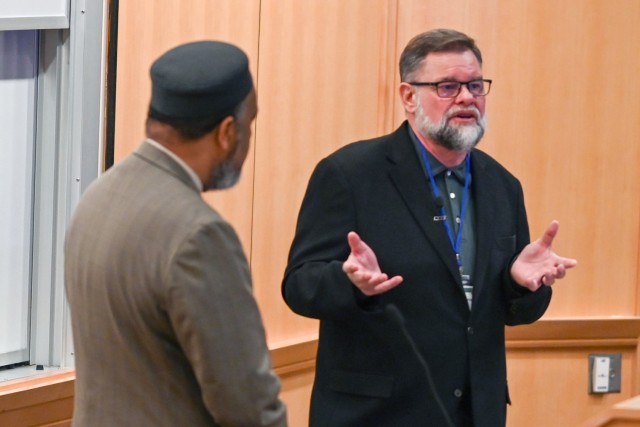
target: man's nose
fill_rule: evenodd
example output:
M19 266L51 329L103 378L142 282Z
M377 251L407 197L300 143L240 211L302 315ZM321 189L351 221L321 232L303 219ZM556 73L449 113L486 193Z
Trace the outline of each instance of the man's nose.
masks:
M459 103L463 103L468 104L475 101L476 96L472 94L469 90L467 85L463 84L460 89L459 93L456 97L456 102Z

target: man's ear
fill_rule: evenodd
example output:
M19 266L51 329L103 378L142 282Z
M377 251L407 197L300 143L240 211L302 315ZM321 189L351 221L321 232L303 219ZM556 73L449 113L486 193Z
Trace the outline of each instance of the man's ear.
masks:
M233 148L236 137L236 127L235 118L232 116L226 116L218 126L216 135L219 147L225 154Z
M399 87L399 93L401 101L406 112L411 113L415 111L418 100L417 99L417 94L411 85L405 82L402 82Z

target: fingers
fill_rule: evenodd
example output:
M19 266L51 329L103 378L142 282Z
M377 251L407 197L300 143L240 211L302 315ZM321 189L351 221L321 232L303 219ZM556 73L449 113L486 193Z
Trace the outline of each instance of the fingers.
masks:
M373 288L373 291L377 294L383 293L388 291L394 288L402 283L403 279L401 276L395 276L377 285Z
M395 276L389 279L387 274L383 273L372 274L371 272L359 269L357 265L345 262L343 265L343 270L347 275L351 282L364 294L368 296L376 295L387 291L399 285L404 279L400 276Z
M389 279L386 278L387 276L383 274L385 279L380 283L377 277L375 280L371 280L364 286L359 288L366 296L371 296L383 293L388 291L394 288L400 284L404 279L400 276L395 276Z
M380 283L385 281L388 279L387 275L383 273L374 275L369 272L364 271L360 270L356 270L347 274L349 278L357 287L361 289L365 288L369 289L374 287Z
M540 280L536 278L532 278L530 279L525 281L524 286L532 292L536 292L535 291L542 286L541 280Z
M352 263L347 261L344 263L342 268L345 273L349 275L350 274L354 273L358 270L358 266L354 263Z
M525 287L533 292L537 291L540 287L545 286L552 286L555 281L555 277L549 274L540 275L532 278L526 281Z
M561 262L552 267L546 272L540 273L539 280L533 279L533 285L538 287L542 285L549 286L553 285L557 279L561 279L565 277L567 268L572 268L575 264L575 260L569 260L567 261L573 261L573 263L570 262L566 264Z
M547 229L543 235L539 240L542 245L547 248L551 246L559 230L559 223L557 220L553 220L550 224ZM577 260L570 258L561 257L552 252L552 256L555 257L557 263L563 264L565 268L574 268L577 264Z
M549 273L542 276L541 281L541 285L550 286L552 286L555 282L556 276L552 274Z
M387 291L399 285L403 280L402 276L395 276L389 279L387 274L380 272L375 255L372 250L360 237L357 233L352 231L348 233L347 238L351 253L348 258L343 264L342 269L347 275L351 282L362 292L368 296L379 294Z
M524 281L523 286L534 292L542 286L552 286L556 280L565 277L566 273L566 268L564 264L560 263L555 263L554 265L550 265L544 269L540 269L534 272Z
M567 258L563 257L557 257L559 263L566 269L575 267L578 263L576 259Z

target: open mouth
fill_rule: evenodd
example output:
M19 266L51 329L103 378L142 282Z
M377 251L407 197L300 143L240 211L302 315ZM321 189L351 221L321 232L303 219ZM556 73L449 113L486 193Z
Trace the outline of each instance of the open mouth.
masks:
M477 118L477 114L476 116L475 112L469 111L459 111L461 112L457 112L452 115L451 114L451 118L458 118L464 120L476 120Z
M478 112L471 110L460 110L449 113L448 117L448 121L451 121L461 123L476 123L478 120Z

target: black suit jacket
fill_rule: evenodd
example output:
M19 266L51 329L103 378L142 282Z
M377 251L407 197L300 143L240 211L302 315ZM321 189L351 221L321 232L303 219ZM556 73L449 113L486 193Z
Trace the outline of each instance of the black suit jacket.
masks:
M546 286L534 294L512 282L508 271L512 259L530 240L521 186L517 179L488 155L478 150L472 152L472 194L476 216L476 255L472 311L468 308L452 248L442 223L433 220L437 207L405 123L391 135L345 146L319 163L312 175L301 209L282 288L284 299L294 312L320 320L319 346L310 417L310 426L445 426L445 421L426 379L420 356L428 363L438 393L450 418L458 425L463 425L464 407L471 402L475 427L504 426L508 394L506 372L504 326L530 323L541 317L550 302L551 290ZM341 269L350 252L346 235L353 229L376 253L382 271L391 276L402 275L405 281L390 292L367 298L354 287ZM398 324L390 319L383 307L394 304L402 314L408 334L416 344L419 355L413 350Z

